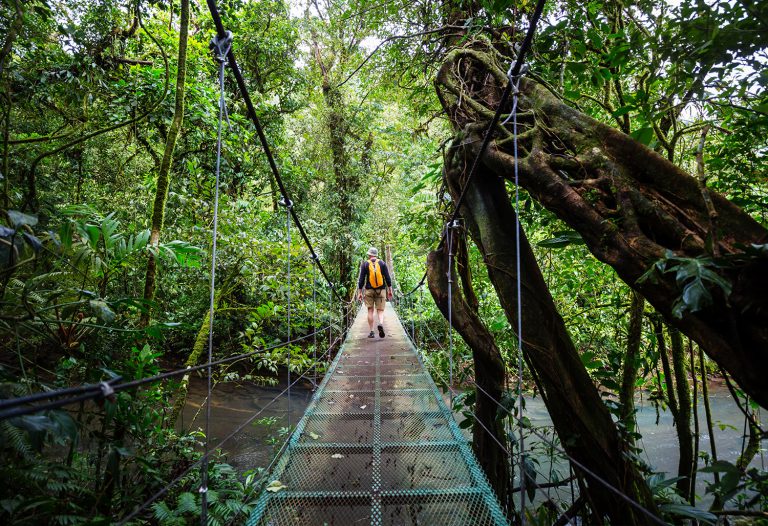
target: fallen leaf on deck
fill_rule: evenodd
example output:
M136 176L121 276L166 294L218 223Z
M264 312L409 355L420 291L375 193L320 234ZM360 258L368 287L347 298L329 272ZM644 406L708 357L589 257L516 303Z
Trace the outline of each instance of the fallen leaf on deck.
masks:
M282 482L278 480L274 480L266 487L266 491L271 492L278 492L286 488L288 486L285 486Z

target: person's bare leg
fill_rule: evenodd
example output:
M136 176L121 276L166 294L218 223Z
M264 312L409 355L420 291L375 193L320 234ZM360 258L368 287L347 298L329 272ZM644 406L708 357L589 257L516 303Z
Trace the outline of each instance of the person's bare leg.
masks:
M383 338L385 334L383 327L384 319L384 309L378 309L377 307L378 327L379 336Z
M369 325L369 329L372 333L373 332L374 324L374 307L369 307L367 310L367 320Z

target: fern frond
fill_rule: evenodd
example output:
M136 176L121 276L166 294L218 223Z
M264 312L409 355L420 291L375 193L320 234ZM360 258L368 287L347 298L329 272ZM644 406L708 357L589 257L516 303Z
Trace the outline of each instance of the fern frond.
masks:
M7 421L0 421L0 437L3 443L10 445L15 452L24 458L29 458L31 454L31 447L27 440L26 436L22 430L12 425Z
M183 513L195 513L198 509L198 504L195 495L189 492L185 492L180 495L178 499L178 503L177 508L178 512Z
M175 512L169 508L167 504L163 501L164 502L157 502L152 505L153 514L156 519L162 523L173 520L177 518Z

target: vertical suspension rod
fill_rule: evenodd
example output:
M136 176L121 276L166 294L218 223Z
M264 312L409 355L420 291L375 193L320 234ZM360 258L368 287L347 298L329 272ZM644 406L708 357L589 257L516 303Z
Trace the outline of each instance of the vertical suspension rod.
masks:
M313 343L313 383L315 390L317 387L317 312L317 298L316 293L317 279L316 274L317 268L316 266L317 260L316 256L310 256L312 263L312 280L313 284L312 291L313 313L312 317Z
M293 204L289 199L284 198L278 203L286 208L286 219L287 267L287 341L287 380L288 384L287 389L287 401L288 425L289 431L291 426L291 361L292 353L290 341L292 336L291 333L291 227L291 212Z
M446 237L448 244L448 269L447 273L448 287L448 325L449 347L449 390L451 402L453 400L453 393L452 389L453 385L453 337L452 314L452 296L453 278L452 274L454 255L454 239L455 231L458 227L458 221L454 219L446 224Z
M204 455L201 465L201 484L199 490L201 497L201 526L207 526L208 463L211 409L212 385L211 377L212 371L213 326L215 310L215 282L216 272L220 177L221 163L222 129L225 112L224 76L226 64L226 56L231 48L232 33L225 33L222 37L217 36L211 42L211 47L216 53L216 58L219 64L219 108L217 136L213 221L212 241L211 272L209 290L208 360L207 375L207 386Z
M525 526L526 522L525 512L526 490L525 461L525 448L523 414L523 360L522 337L522 301L521 278L521 256L520 252L521 240L521 228L520 224L518 148L517 111L520 77L510 77L510 85L514 82L512 110L513 128L514 162L516 231L515 229L516 259L517 325L516 330L517 334L518 368L518 399L517 403L520 453L519 465L520 479L521 525Z

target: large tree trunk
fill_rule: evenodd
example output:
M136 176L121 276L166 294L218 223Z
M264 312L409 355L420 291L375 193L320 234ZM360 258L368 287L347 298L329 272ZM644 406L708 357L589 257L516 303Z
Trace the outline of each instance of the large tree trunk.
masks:
M175 103L173 119L167 137L163 157L159 168L151 221L150 245L156 249L160 241L160 237L164 222L165 208L170 182L170 173L176 141L180 133L183 122L186 72L188 34L190 13L189 0L181 0L180 28L175 95ZM154 253L150 253L145 274L144 301L150 302L154 300L156 284L157 257ZM146 324L149 320L149 314L143 314L142 320Z
M629 459L622 441L608 411L582 363L556 307L525 235L521 231L522 335L524 357L536 381L563 446L571 457L607 482L650 510L656 509L650 492L643 478ZM467 227L485 260L491 280L511 325L516 326L517 310L515 230L516 217L502 180L482 166L470 185L461 211ZM576 468L586 482L588 495L597 515L610 517L612 524L651 524L649 517L632 509L583 470ZM460 191L465 164L458 142L454 142L446 158L447 185L455 199Z
M462 290L454 286L452 290L452 298L451 305L453 326L472 350L474 363L475 380L480 388L476 390L475 409L476 422L473 426L473 447L477 457L500 501L506 504L509 491L509 458L498 445L505 442L503 420L497 417L498 409L496 401L501 399L504 388L505 370L501 355L492 335L485 326L476 311L465 298ZM443 250L430 252L427 259L427 273L429 289L438 307L447 319L448 305L447 283L448 269L447 253ZM451 269L454 284L457 284L455 269ZM463 282L463 289L469 287L469 283Z
M697 342L715 361L729 371L747 393L763 406L768 406L768 390L764 378L768 370L768 258L745 253L745 246L768 243L768 231L721 195L710 193L721 231L714 236L710 232L710 217L697 181L669 161L623 133L597 121L564 104L541 84L524 78L520 85L520 184L537 200L581 235L592 254L615 269L623 281L643 295L670 323ZM472 153L477 154L483 133L508 81L491 50L463 48L449 52L436 80L439 96L457 132ZM702 282L713 299L694 308L678 309L683 294L674 272L660 273L651 279L639 280L647 271L669 255L690 259L730 282L733 291L728 295L706 278ZM512 133L499 125L496 139L482 159L495 173L505 178L513 177ZM713 266L706 240L715 239L726 266Z

